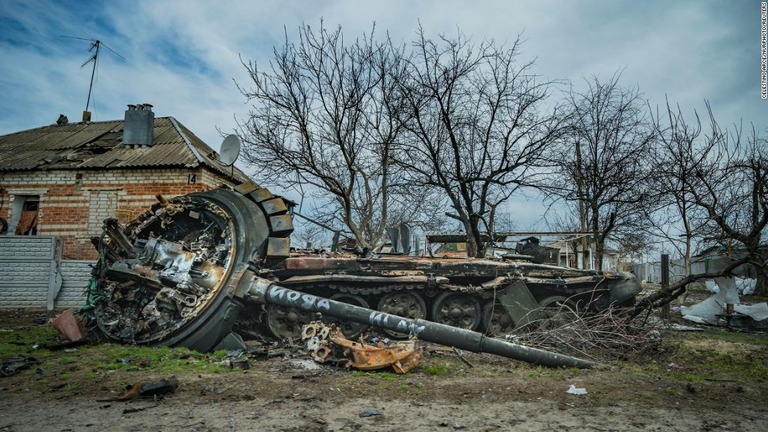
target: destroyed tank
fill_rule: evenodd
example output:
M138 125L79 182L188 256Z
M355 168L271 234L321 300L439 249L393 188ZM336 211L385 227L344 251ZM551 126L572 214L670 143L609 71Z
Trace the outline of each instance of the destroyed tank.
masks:
M641 287L632 274L580 270L535 263L526 255L511 255L502 260L467 258L444 258L386 255L366 257L331 254L298 254L291 251L292 218L285 200L250 182L231 189L223 188L181 196L168 200L158 196L158 203L123 228L113 218L104 222L104 235L95 242L100 253L86 306L98 332L110 341L185 346L205 352L225 346L228 338L239 338L231 331L236 328L240 333L259 328L280 339L301 340L302 326L312 320L319 310L308 300L319 298L378 312L383 316L401 316L418 323L431 321L444 326L499 336L548 318L563 310L570 314L588 313L633 302ZM323 317L337 324L350 339L364 331L375 320L351 319L343 312ZM264 301L264 292L253 296L255 280L268 282L289 290L285 301ZM381 326L389 337L404 337L413 327Z

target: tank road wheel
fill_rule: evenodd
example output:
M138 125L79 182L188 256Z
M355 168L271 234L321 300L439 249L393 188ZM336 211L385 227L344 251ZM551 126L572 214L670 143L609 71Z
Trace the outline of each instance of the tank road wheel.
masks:
M481 320L481 308L478 300L470 295L462 293L447 292L443 292L436 298L432 308L432 320L436 322L460 328L472 330L476 328Z
M510 333L516 328L516 324L506 310L501 304L490 302L484 305L482 314L483 320L483 325L487 334L491 336L502 336Z
M287 339L293 342L301 341L303 326L311 322L312 318L310 313L293 308L271 304L267 306L267 324L269 329L274 336L283 339Z
M427 315L427 310L424 300L417 294L407 291L399 291L390 293L381 297L376 308L380 311L391 314L413 319L425 319ZM408 336L406 334L389 330L383 329L385 333L394 338L404 338Z
M551 296L540 300L539 305L543 312L544 318L539 327L540 330L553 330L573 322L577 319L578 315L577 305L563 296Z
M362 332L366 330L368 326L364 324L356 323L349 321L345 321L337 318L329 317L324 317L323 321L327 323L336 325L341 331L346 338L351 340L356 338L362 334ZM369 308L368 303L361 297L357 295L345 293L335 293L330 299L365 308Z

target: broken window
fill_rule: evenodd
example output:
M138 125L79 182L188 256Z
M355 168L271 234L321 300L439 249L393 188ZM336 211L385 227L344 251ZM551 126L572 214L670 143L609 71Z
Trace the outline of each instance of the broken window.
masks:
M15 228L14 233L17 235L36 235L37 231L38 215L40 200L39 196L15 196L12 218L15 223Z

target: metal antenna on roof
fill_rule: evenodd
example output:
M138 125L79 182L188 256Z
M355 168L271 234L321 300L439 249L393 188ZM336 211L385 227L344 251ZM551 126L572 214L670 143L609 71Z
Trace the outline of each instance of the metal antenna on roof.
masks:
M90 121L90 112L88 111L93 87L93 82L98 61L101 47L106 48L114 54L124 60L125 58L98 39L89 39L63 35L62 37L88 41L92 43L87 51L93 53L81 66L81 68L92 62L93 64L89 87L88 95L83 121Z

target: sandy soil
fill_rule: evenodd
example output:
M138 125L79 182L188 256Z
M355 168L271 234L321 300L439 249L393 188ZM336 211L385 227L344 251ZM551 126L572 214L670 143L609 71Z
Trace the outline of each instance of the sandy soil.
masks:
M175 396L159 402L139 401L124 404L98 403L86 398L21 403L17 400L3 400L0 430L7 431L319 431L415 431L457 430L478 431L510 430L529 431L559 430L632 431L760 431L765 429L766 413L742 409L705 409L670 407L650 407L628 403L597 407L579 407L580 403L559 404L545 399L534 402L469 400L463 404L444 403L440 401L424 402L412 398L374 399L357 398L341 401L331 399L286 399L267 400L257 397L250 401L209 401L204 398L190 398ZM382 414L364 418L359 415L374 408Z
M458 430L479 431L504 430L537 431L543 430L652 431L763 431L768 417L765 403L747 403L733 399L738 390L716 384L697 391L705 396L685 395L674 401L655 395L675 393L661 385L623 391L621 399L603 400L603 391L614 396L610 383L595 384L596 375L606 372L588 373L575 379L544 380L531 384L502 374L492 379L478 377L476 371L468 371L461 377L441 377L431 380L414 375L405 379L414 389L417 382L425 382L422 392L402 391L403 384L381 386L381 379L362 378L356 387L349 387L348 377L337 377L349 372L333 372L325 376L296 378L296 371L275 370L267 376L261 373L233 374L179 378L182 383L176 393L160 400L98 401L111 394L57 397L54 390L43 394L9 390L0 395L0 430L5 431L326 431L410 431ZM572 381L588 389L588 395L567 395L566 391ZM336 386L338 381L344 382L342 388Z
M74 365L67 381L56 375L44 364L0 380L0 431L405 431L491 431L502 430L525 431L557 430L570 431L764 431L768 420L768 384L762 381L744 382L717 377L691 383L680 379L687 367L667 351L648 358L648 366L626 370L616 362L587 371L539 368L488 355L465 354L471 368L449 353L429 349L418 368L404 376L378 372L363 373L325 365L319 366L301 357L252 360L250 369L219 373L186 373L177 375L180 384L176 392L158 400L104 401L119 394L126 383L168 378L156 369L93 374ZM566 394L570 385L587 389L587 395ZM445 373L428 373L428 366L444 366Z

